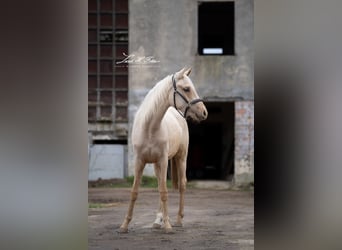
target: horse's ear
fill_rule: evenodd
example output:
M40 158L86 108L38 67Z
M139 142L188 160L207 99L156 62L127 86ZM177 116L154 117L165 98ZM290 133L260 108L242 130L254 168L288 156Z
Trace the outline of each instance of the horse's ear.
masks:
M191 72L191 68L192 67L188 68L185 72L186 75L189 76Z
M187 70L186 69L185 67L180 70L181 71L176 72L175 77L178 79L182 79Z

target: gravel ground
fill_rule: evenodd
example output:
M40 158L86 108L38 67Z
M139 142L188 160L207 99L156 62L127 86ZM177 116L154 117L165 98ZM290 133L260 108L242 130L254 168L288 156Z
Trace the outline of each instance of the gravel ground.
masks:
M158 205L159 194L157 190L144 188L140 189L132 220L129 226L129 233L125 234L117 233L127 211L130 194L130 188L90 188L88 192L89 202L96 207L95 203L101 203L99 208L89 208L88 217L88 249L134 250L147 249L154 250L165 249L179 250L186 249L254 249L254 195L252 191L239 191L192 189L186 190L183 228L174 228L171 234L164 233L163 229L152 229ZM176 221L178 206L178 192L169 190L169 214L171 223Z

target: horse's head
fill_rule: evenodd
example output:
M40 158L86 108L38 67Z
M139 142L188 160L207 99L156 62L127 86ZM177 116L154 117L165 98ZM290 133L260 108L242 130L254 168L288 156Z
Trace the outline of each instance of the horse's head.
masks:
M185 118L191 120L195 122L199 122L204 120L207 118L208 114L207 110L202 100L198 95L193 83L189 77L188 77L191 71L191 68L184 68L172 76L173 88L173 95L170 95L170 102L177 110L182 112Z

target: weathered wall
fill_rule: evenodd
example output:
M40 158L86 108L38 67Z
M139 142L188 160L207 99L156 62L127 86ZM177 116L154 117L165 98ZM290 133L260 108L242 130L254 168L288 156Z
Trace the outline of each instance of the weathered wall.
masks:
M254 103L251 101L236 101L235 104L235 153L234 157L235 159L235 173L234 180L237 185L241 185L249 183L254 182Z
M198 56L197 51L197 26L198 0L162 0L158 1L148 0L129 0L129 53L138 56L152 56L161 62L151 65L129 65L129 131L130 133L135 112L149 89L153 87L155 83L185 66L192 66L193 70L191 76L200 96L208 100L253 100L253 0L235 0L235 46L236 56ZM128 174L133 175L132 153L129 133L129 154L128 159L129 165Z
M122 145L91 145L88 152L89 156L89 165L88 180L95 181L99 179L107 179L120 178L124 178L125 171L124 166L125 168L125 156L126 158L125 149L126 146Z

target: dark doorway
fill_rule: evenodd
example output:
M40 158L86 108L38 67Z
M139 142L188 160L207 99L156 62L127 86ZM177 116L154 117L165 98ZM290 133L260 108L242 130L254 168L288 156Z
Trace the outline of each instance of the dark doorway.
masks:
M194 179L220 179L231 180L234 174L234 102L205 102L209 114L208 119L200 124L195 124L189 123L189 131L190 139L187 163L187 177L189 180Z

